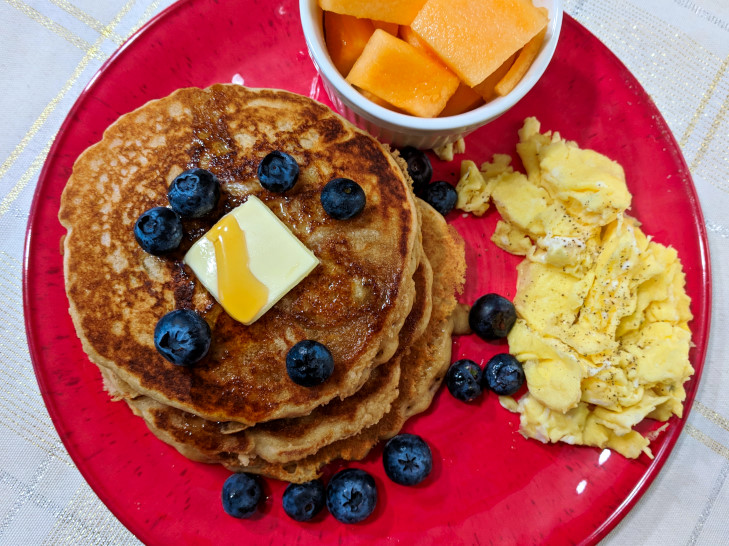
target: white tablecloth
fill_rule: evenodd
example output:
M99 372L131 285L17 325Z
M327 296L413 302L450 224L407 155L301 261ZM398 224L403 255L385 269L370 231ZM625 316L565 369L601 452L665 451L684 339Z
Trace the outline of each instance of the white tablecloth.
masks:
M71 106L103 61L146 21L170 4L172 0L1 0L0 7L0 291L0 481L0 544L138 544L137 539L113 516L84 481L59 440L45 408L33 373L22 323L21 276L24 232L38 175L54 137ZM723 370L729 359L729 170L729 0L566 0L566 11L592 31L628 66L657 104L681 146L699 194L709 236L714 282L712 333L699 392L685 429L662 472L638 504L605 540L604 544L716 544L729 542L729 374Z

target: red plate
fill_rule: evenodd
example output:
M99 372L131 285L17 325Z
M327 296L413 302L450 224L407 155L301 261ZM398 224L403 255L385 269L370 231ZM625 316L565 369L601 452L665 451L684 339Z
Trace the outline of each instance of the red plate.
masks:
M99 140L104 129L120 115L180 87L229 82L239 73L248 86L281 87L327 101L306 51L295 0L277 2L190 0L172 6L126 44L108 62L80 96L61 129L39 180L28 226L24 278L26 328L34 367L47 407L62 440L87 481L116 516L146 544L290 543L351 542L546 542L595 543L624 516L662 468L685 422L674 418L652 446L656 457L631 460L596 449L541 444L518 435L518 418L501 408L493 395L470 407L441 392L428 412L408 423L406 429L424 436L434 449L434 472L426 483L413 489L393 484L383 474L378 447L365 461L352 464L374 473L381 498L374 516L362 524L347 527L325 514L309 525L292 522L281 509L282 482L268 481L264 514L252 520L237 520L222 513L220 491L228 472L221 468L189 461L155 438L124 404L109 402L96 368L86 359L67 313L59 241L64 232L57 219L60 195L76 157L89 145ZM711 286L707 239L699 203L686 164L664 120L641 86L603 45L570 17L566 17L556 55L540 83L510 112L468 138L466 156L480 163L495 153L512 153L523 118L535 114L544 126L616 160L624 166L634 199L633 212L657 241L677 247L684 265L694 314L691 359L697 373L687 385L686 413L694 398L707 344ZM449 218L466 237L469 269L464 302L488 291L514 295L516 258L499 250L488 241L496 220L495 212L479 220L452 213ZM467 337L457 341L454 353L482 361L505 348ZM435 161L436 177L455 181L459 161L448 164Z

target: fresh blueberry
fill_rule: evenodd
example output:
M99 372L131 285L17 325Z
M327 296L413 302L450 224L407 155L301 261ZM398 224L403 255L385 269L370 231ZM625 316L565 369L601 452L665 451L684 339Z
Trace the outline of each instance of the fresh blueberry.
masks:
M458 399L465 402L470 402L474 400L482 394L482 370L473 360L463 359L457 361L450 366L446 375L446 384L448 389L453 396Z
M410 146L400 149L400 156L404 159L407 164L407 170L413 182L413 190L417 196L427 187L431 180L433 172L431 163L425 152Z
M333 218L340 220L344 220L349 219L357 215L364 209L366 202L366 198L365 193L361 186L352 180L345 178L336 178L327 183L323 189L320 197L321 203L326 213Z
M273 151L264 157L259 164L257 172L258 179L263 187L271 192L280 193L290 190L296 183L299 173L299 167L295 159L287 153L279 151Z
M199 218L214 210L220 198L220 183L213 173L204 169L197 168L185 171L175 178L169 188L167 195L172 209L184 218Z
M321 480L317 479L301 484L289 484L283 493L282 502L284 511L288 516L297 521L309 521L321 511L325 504L325 488Z
M469 325L472 331L484 340L491 341L506 337L513 326L517 318L515 308L512 302L502 296L493 293L489 293L477 299L469 311Z
M288 352L286 358L286 365L287 371L291 379L297 384L306 387L310 387L318 385L322 383L331 376L334 368L334 362L331 354L327 347L320 343L312 340L304 340L295 344Z
M343 523L357 523L367 518L375 509L377 502L377 491L375 482L372 476L364 470L358 469L344 469L335 474L329 482L326 492L326 505L331 514L339 521Z
M425 479L432 470L432 455L428 444L420 437L416 435L403 433L394 437L387 442L383 451L383 463L386 474L393 481L402 485L416 485Z
M521 387L525 379L525 375L521 364L513 355L506 353L496 355L489 360L484 370L482 384L484 388L488 387L497 394L501 396L510 396L517 392Z
M445 216L455 207L458 196L455 188L450 184L444 181L438 181L432 183L425 187L420 196L425 201L433 207L438 212Z
M193 311L185 309L179 309L166 314L158 321L154 331L154 343L159 353L170 362L177 365L190 366L201 360L208 352L211 342L211 331L209 325L200 315Z
M183 236L183 228L179 216L171 209L164 207L155 207L144 212L136 221L134 227L135 238L142 249L151 254L159 256L166 254L178 248Z
M248 518L256 512L259 504L263 495L259 478L254 475L246 473L237 473L228 477L224 483L222 490L222 502L224 510L227 514L237 518Z

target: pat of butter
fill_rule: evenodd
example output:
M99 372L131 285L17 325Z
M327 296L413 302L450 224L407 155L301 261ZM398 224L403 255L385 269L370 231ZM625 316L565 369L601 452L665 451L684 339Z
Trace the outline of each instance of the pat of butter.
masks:
M251 324L260 317L313 270L319 262L316 257L263 202L251 195L247 201L230 212L218 221L208 233L196 241L184 257L184 261L193 271L199 280L231 317L245 324Z

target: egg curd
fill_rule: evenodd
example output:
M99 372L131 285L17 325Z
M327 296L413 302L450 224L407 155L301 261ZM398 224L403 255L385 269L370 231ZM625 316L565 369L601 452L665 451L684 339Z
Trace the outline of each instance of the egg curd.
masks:
M691 345L689 298L685 291L685 277L676 251L653 241L639 228L639 222L625 213L631 203L622 166L604 156L562 139L558 133L541 133L538 120L528 117L519 133L517 148L527 174L512 171L509 156L498 155L479 169L471 162L463 161L457 207L481 216L493 201L501 216L491 241L512 254L526 256L518 267L518 283L514 303L519 317L508 337L510 352L523 363L528 391L520 400L502 396L502 406L520 414L520 433L543 442L559 442L610 448L632 459L643 452L652 457L648 439L633 429L646 417L664 422L674 414L681 418L685 395L683 384L694 372L687 356Z

